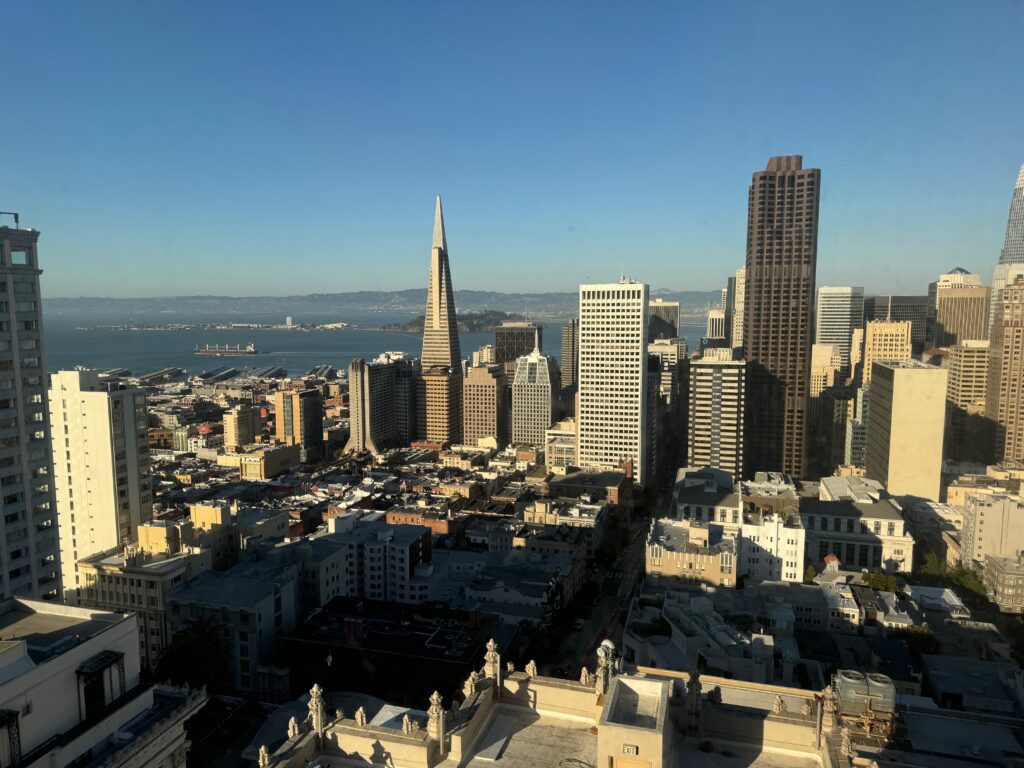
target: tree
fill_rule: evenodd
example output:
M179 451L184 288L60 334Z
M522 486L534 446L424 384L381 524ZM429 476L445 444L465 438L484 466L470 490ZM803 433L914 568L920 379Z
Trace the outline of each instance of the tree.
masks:
M814 566L809 564L806 569L803 577L804 583L808 584L812 583L818 574Z
M870 572L862 575L862 580L867 587L880 591L895 592L898 590L898 581L895 575L878 572Z

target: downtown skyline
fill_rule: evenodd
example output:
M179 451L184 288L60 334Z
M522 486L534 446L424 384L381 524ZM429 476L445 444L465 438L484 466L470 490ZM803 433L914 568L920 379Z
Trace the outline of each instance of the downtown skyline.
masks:
M657 4L636 15L606 5L587 15L529 5L510 17L491 9L344 9L315 6L283 20L257 4L246 12L183 6L166 12L104 4L89 7L14 5L0 11L4 23L51 29L44 42L17 39L0 54L0 62L17 73L21 118L0 129L12 151L6 170L22 180L16 199L3 203L45 234L51 261L43 292L48 296L279 295L303 283L330 292L410 287L422 249L421 201L441 192L464 225L458 241L460 289L489 289L497 273L508 290L532 290L539 272L553 291L627 272L658 288L707 290L721 284L743 259L745 193L749 170L767 156L798 153L823 171L818 283L909 293L954 263L984 273L1000 252L1010 189L1024 153L1018 134L1022 105L1002 96L1013 91L1018 6L993 3L979 11L946 4L924 17L909 5L891 9L881 29L853 10L802 6L777 15L755 6L698 10ZM776 63L778 77L802 83L783 100L765 100L751 68L769 52L776 26L804 39L804 55ZM289 261L289 289L283 292L276 267ZM837 50L835 36L873 41ZM116 122L106 118L127 103L134 108ZM366 261L393 269L352 269ZM946 56L952 43L967 56Z

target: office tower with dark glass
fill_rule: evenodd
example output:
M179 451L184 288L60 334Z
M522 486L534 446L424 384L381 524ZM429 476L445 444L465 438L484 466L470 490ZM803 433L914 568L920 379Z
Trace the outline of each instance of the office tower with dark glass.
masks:
M520 321L507 321L495 328L495 362L505 367L506 376L510 381L515 374L516 365L519 358L530 353L535 349L542 350L542 327L536 323Z
M1016 278L1024 275L1024 164L1022 164L1013 191L1004 238L1004 242L992 279L992 304L990 312L990 326L994 320L999 299L998 293L1003 288L1014 283Z
M462 422L462 365L457 322L441 201L439 195L436 200L434 229L428 285L421 360L422 374L421 398L418 404L420 411L420 434L429 442L437 444L452 444L461 442Z
M675 301L667 301L658 297L649 303L649 340L670 339L676 338L679 334L680 303Z
M564 390L575 390L577 379L579 348L579 322L574 318L569 320L563 328L561 335L561 385Z
M744 469L748 475L758 471L784 471L796 477L803 476L807 405L813 321L820 185L820 169L803 169L801 156L772 157L764 171L755 172L749 189L744 336L744 346L749 373L745 437L747 456Z
M39 599L59 599L61 593L58 532L52 484L51 446L47 413L47 391L43 371L43 338L37 245L39 231L19 229L16 221L14 228L0 225L0 358L0 412L3 416L3 435L0 439L0 480L3 490L0 500L0 598L6 599L14 595ZM70 460L63 453L59 460Z
M841 378L848 376L851 368L850 352L853 330L862 327L864 320L864 291L862 287L844 287L822 286L817 291L815 334L815 344L833 345L839 353Z

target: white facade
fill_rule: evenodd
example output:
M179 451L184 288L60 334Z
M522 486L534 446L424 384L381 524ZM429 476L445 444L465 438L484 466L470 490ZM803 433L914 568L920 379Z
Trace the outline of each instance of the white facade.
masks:
M740 535L739 573L751 582L768 581L802 582L805 569L805 534L799 515L766 511L745 513Z
M554 421L554 409L555 397L560 389L558 368L553 358L541 355L536 348L532 353L518 358L512 389L512 445L544 446L546 431Z
M60 371L52 375L50 390L51 412L50 416L55 488L59 524L62 582L66 600L73 601L80 586L77 565L79 560L136 540L138 526L152 518L152 482L148 448L145 394L140 390L126 388L118 381L101 379L94 370Z
M742 348L744 343L744 310L746 287L746 267L741 267L735 271L734 288L735 294L732 301L731 333L730 340L732 348Z
M837 346L843 372L849 371L851 362L850 358L852 334L854 330L862 327L864 320L864 289L860 287L841 287L823 286L818 289L816 311L815 340L816 344L827 344Z
M579 442L578 459L583 468L614 469L627 460L632 463L635 479L642 485L646 478L647 462L647 380L648 286L623 277L619 283L580 285L579 394L578 415Z

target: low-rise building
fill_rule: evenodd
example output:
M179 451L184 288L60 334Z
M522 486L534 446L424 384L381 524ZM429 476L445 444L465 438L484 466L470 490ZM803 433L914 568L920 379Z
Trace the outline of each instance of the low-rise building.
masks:
M962 556L966 563L973 563L977 566L984 564L987 555L1016 555L1024 549L1024 497L1007 494L970 495L965 503L963 531L961 536Z
M575 419L571 417L558 422L546 431L545 448L545 468L548 473L565 474L570 468L578 465L577 450L577 428Z
M298 444L288 445L277 443L264 445L250 445L236 451L229 451L217 457L217 465L238 469L240 480L262 482L282 474L300 463L301 448Z
M1009 613L1024 613L1024 557L1020 554L1012 556L987 554L984 561L983 580L992 600L998 605L1001 611Z
M737 572L736 563L737 556L735 539L722 535L722 526L666 519L657 519L652 521L647 540L645 558L645 574L652 583L670 585L676 582L697 582L715 586L732 587L736 585Z

